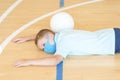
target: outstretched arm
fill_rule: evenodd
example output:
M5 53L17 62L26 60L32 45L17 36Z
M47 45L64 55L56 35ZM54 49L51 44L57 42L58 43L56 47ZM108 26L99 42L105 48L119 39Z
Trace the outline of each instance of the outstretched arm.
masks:
M13 39L12 42L17 43L22 43L27 41L31 41L35 39L36 35L31 35L33 36L29 36L16 38Z
M63 59L64 58L60 55L53 55L55 56L44 58L39 59L27 60L22 60L15 63L15 66L18 67L31 66L55 66L60 63Z

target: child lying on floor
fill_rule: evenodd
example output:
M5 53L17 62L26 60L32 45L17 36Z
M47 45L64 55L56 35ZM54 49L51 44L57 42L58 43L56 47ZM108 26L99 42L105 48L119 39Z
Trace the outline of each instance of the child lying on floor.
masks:
M118 28L108 28L110 29L105 29L92 32L88 31L80 30L65 30L58 33L56 33L48 29L43 29L38 32L37 35L29 36L30 37L17 38L13 40L16 43L27 42L25 41L35 40L35 43L38 48L47 53L53 55L52 57L48 57L39 59L23 60L19 61L15 63L15 66L19 67L24 66L38 65L39 66L54 66L61 62L64 59L69 55L94 55L92 54L106 55L110 54L113 55L119 52L120 52L120 29Z

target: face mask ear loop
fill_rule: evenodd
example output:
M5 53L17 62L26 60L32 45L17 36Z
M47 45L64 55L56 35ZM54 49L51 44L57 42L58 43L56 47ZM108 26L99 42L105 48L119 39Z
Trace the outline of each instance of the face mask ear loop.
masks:
M50 39L48 35L47 40L47 44L49 42L50 44Z
M49 37L47 33L46 37L47 41L46 39L46 43L49 42Z
M50 39L50 38L48 34L46 35L48 42Z
M50 42L50 38L47 33L47 42L48 42L52 45Z

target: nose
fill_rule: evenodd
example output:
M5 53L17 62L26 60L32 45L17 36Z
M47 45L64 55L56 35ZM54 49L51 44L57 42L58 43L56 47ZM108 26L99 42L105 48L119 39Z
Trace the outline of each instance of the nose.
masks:
M44 48L43 44L41 47L42 51Z

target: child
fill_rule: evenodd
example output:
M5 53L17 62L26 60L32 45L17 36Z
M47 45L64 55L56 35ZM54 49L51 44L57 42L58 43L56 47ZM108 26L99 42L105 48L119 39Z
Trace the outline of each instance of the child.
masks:
M15 66L19 67L24 66L36 65L41 66L54 66L61 62L64 59L69 55L91 55L95 54L102 55L107 55L109 54L114 55L116 53L120 52L120 29L118 28L108 28L110 29L105 29L96 31L94 32L79 30L65 30L61 32L57 33L55 33L52 31L48 29L46 29L40 30L36 36L35 38L35 35L27 37L14 39L14 42L17 43L24 42L30 40L35 40L35 43L37 47L45 52L51 54L55 54L51 57L48 57L39 59L23 60L19 61L15 63Z

